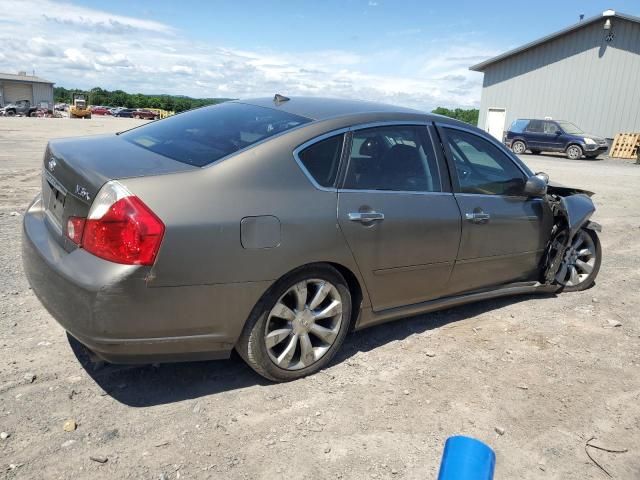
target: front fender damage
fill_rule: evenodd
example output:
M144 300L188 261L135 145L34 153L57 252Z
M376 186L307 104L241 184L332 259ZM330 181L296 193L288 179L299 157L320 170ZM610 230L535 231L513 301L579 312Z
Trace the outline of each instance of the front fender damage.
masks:
M556 276L562 264L566 251L570 246L575 235L584 227L600 232L603 228L598 224L589 220L595 211L595 206L590 197L594 193L566 187L550 187L545 199L550 206L554 216L554 224L551 237L544 257L543 272L543 280L545 284L552 284L557 283ZM563 193L568 195L563 197Z

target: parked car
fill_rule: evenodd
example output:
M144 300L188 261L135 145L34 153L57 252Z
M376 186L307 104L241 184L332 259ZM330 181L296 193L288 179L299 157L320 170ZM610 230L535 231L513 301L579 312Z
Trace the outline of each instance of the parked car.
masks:
M156 120L160 117L159 116L158 114L149 110L143 109L135 109L131 114L132 118L143 119L152 120Z
M595 209L588 191L548 184L545 174L535 174L517 157L487 133L462 122L413 110L373 103L316 98L236 100L190 111L117 134L50 141L44 154L43 189L28 208L23 219L23 260L26 274L38 298L67 331L103 359L117 363L141 363L193 359L227 358L234 348L259 374L276 381L292 380L316 372L328 364L350 330L479 300L517 294L584 290L593 284L601 263L600 227L589 219Z
M11 117L12 116L20 115L27 116L37 116L37 106L33 106L29 100L17 100L19 101L12 102L4 106L0 111L2 115Z
M111 115L111 111L110 111L109 107L99 106L93 106L91 109L91 113L97 115Z
M119 112L125 109L125 107L114 107L110 109L111 114L114 116Z
M519 119L514 121L505 135L504 143L517 154L521 154L528 150L535 154L545 151L554 152L565 152L570 159L580 159L583 155L587 158L594 158L608 150L609 146L606 139L586 133L571 122L565 121L530 119Z
M131 118L133 113L136 109L132 109L124 108L119 110L115 113L112 115L118 117Z

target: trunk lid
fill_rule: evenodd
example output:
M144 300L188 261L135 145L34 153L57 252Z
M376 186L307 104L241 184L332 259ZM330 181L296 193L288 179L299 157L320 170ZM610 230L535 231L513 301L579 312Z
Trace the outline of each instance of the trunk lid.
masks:
M64 235L64 228L69 216L86 217L94 199L100 189L107 181L125 178L158 175L191 170L198 168L171 159L139 147L113 134L99 136L53 140L48 144L43 160L42 195L49 229L68 252L76 247Z

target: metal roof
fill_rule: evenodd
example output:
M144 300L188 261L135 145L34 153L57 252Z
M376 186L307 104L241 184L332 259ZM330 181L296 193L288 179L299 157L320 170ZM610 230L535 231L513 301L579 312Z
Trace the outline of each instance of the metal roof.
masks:
M472 66L468 68L473 71L483 72L489 66L500 61L528 50L584 27L604 18L619 18L640 24L640 17L633 16L616 12L611 10L607 10L601 14L581 21L566 28L521 46Z
M425 112L381 103L365 101L317 97L291 97L289 100L281 102L275 102L273 97L261 98L241 100L237 100L234 102L245 103L285 111L285 112L315 120L321 120L341 116L348 115L372 113L404 113L425 115Z
M37 83L41 83L53 85L55 83L36 76L5 73L0 73L0 80L4 80L24 82Z

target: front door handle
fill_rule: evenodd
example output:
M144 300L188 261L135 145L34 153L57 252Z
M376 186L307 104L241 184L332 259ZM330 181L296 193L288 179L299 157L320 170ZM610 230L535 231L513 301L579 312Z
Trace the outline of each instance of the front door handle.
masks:
M365 224L371 223L377 221L381 221L385 218L383 213L379 212L372 211L370 212L353 212L348 214L349 221L359 222Z
M466 220L470 221L477 224L486 223L490 220L490 214L482 212L474 212L470 213L466 213L465 216Z

